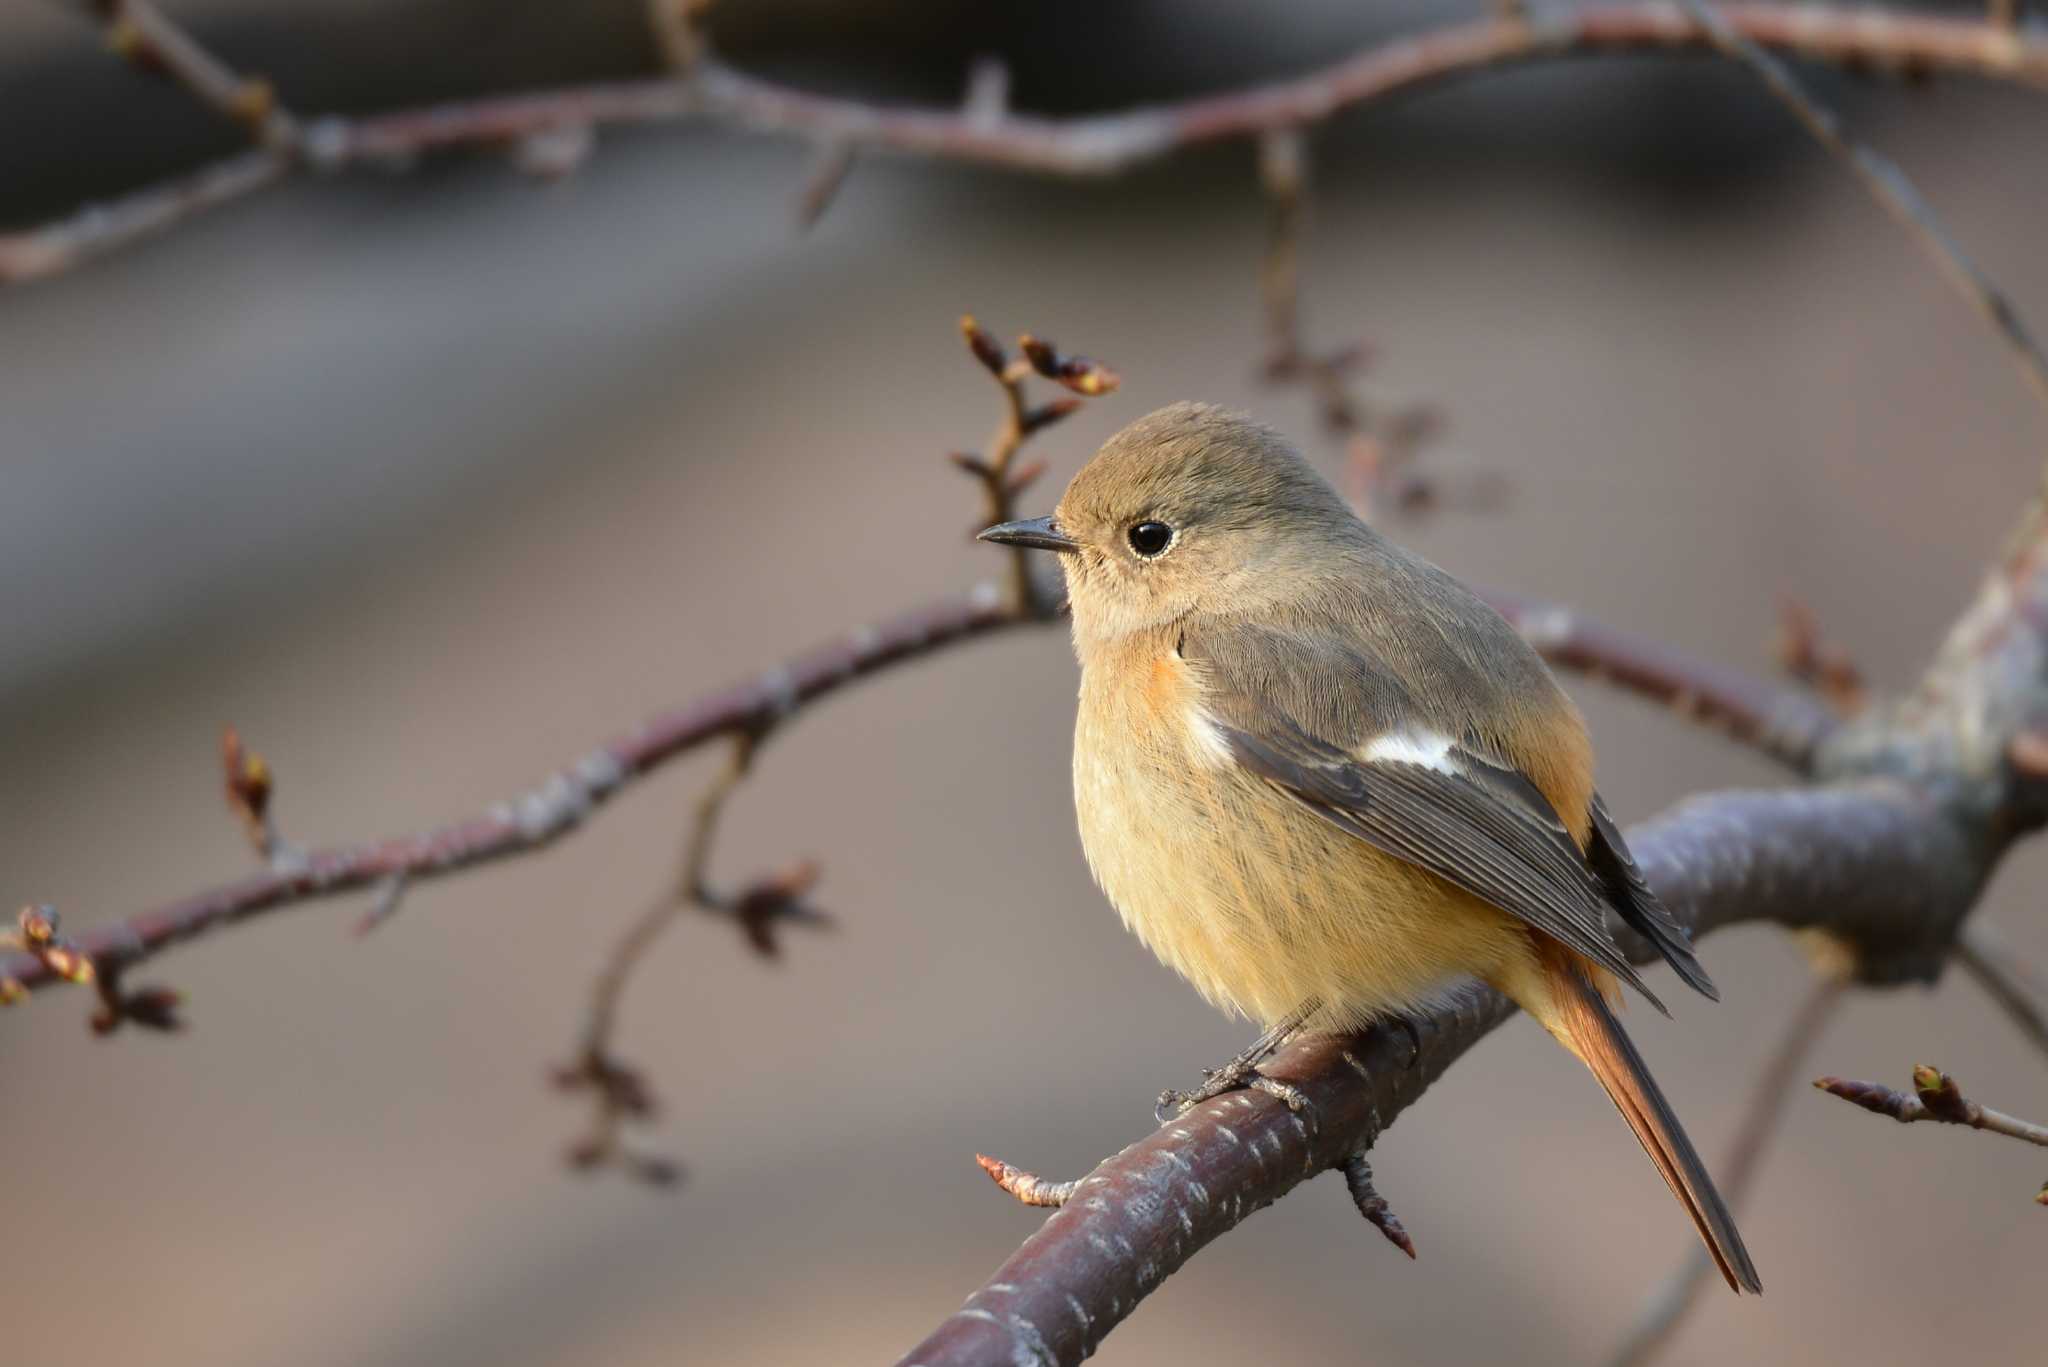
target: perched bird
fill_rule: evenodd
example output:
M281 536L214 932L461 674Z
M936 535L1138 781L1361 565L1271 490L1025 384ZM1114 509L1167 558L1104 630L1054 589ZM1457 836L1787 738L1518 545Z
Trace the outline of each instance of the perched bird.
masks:
M1266 1035L1196 1098L1257 1081L1255 1066L1294 1030L1343 1031L1435 1003L1477 978L1510 997L1594 1073L1687 1211L1731 1288L1759 1292L1758 1276L1723 1199L1613 1011L1620 981L1659 1004L1605 930L1608 909L1650 941L1690 987L1718 996L1679 925L1646 884L1594 786L1592 750L1580 714L1517 631L1457 580L1377 534L1277 433L1216 407L1183 402L1155 412L1116 434L1068 485L1053 516L990 526L981 539L1059 553L1082 673L1073 773L1080 829L1090 869L1130 930L1213 1003L1266 1026Z

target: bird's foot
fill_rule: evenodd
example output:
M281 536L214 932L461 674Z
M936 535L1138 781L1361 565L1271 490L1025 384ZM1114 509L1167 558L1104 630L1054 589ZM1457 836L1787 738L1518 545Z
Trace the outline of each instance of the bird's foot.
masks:
M1162 1125L1208 1100L1237 1090L1256 1090L1281 1100L1292 1111L1299 1113L1309 1106L1308 1099L1297 1087L1259 1072L1257 1064L1263 1060L1241 1057L1219 1069L1205 1071L1205 1083L1192 1091L1165 1090L1159 1095L1154 1114Z

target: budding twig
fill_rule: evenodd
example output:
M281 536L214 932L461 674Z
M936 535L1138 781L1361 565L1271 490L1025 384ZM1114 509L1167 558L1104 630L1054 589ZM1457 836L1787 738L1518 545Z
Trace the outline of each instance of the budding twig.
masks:
M654 1096L640 1071L617 1060L611 1052L618 1014L628 983L638 966L686 907L735 920L757 953L772 958L778 951L774 928L783 921L822 927L830 919L801 900L817 879L817 866L809 860L755 882L734 895L720 892L709 881L709 862L723 806L749 772L753 755L770 726L735 733L727 762L697 800L680 875L668 894L657 900L617 943L595 984L576 1059L552 1075L562 1090L592 1092L596 1104L591 1131L568 1151L569 1162L576 1168L619 1167L643 1179L667 1185L680 1174L673 1162L632 1152L622 1142L623 1125L650 1120L657 1110Z
M1042 461L1012 467L1021 449L1031 437L1077 411L1083 399L1062 397L1035 406L1030 403L1026 383L1035 372L1086 398L1114 392L1121 380L1114 370L1084 357L1062 355L1052 344L1024 332L1016 343L1022 355L1015 358L969 314L959 322L968 352L996 382L1004 395L1004 415L979 455L955 452L948 458L980 483L984 494L981 527L1011 520L1016 516L1017 498L1045 473ZM1048 619L1055 611L1056 601L1036 580L1033 552L1020 546L1009 551L1008 606L1022 617Z
M52 276L271 185L298 170L387 165L447 146L503 146L543 127L709 121L810 139L841 138L856 146L1047 174L1092 177L1115 174L1196 145L1318 123L1346 109L1387 101L1420 88L1540 59L1704 47L1708 36L1695 21L1662 0L1621 0L1510 20L1489 16L1382 40L1302 77L1169 104L1063 119L1009 113L993 74L976 81L965 109L902 109L831 97L765 81L724 65L690 41L664 51L689 67L687 77L578 86L397 111L359 120L332 116L306 121L290 153L271 148L129 193L27 231L0 235L0 284ZM1726 21L1749 40L1807 59L1893 74L1953 71L2021 85L2048 86L2048 44L2025 27L1841 5L1752 3L1729 7ZM654 0L658 36L666 14L689 0Z
M1780 667L1789 675L1814 690L1843 718L1859 714L1868 704L1868 690L1860 667L1846 651L1825 636L1811 610L1797 598L1787 595L1781 598L1779 622L1775 646Z
M1017 1199L1022 1205L1040 1207L1058 1207L1065 1204L1079 1187L1079 1181L1052 1182L985 1154L976 1154L976 1161L997 1186Z
M1865 1109L1903 1123L1929 1121L1975 1128L2048 1148L2048 1127L1986 1107L1963 1096L1955 1078L1929 1065L1915 1065L1912 1072L1913 1093L1900 1092L1876 1083L1825 1076L1815 1080L1813 1086ZM2039 1204L2048 1205L2048 1182L2033 1199Z

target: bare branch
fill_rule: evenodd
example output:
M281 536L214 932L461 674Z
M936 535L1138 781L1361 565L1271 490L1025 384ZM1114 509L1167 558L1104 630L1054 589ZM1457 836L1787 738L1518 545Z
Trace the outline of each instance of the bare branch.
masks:
M2048 1054L2048 992L2032 969L1987 925L1974 922L1966 926L1956 945L1956 960L2037 1048Z
M976 1161L997 1186L1017 1199L1022 1205L1042 1207L1058 1207L1064 1205L1074 1194L1080 1184L1076 1181L1052 1182L984 1154L976 1154Z
M1668 706L1681 715L1760 750L1800 773L1811 772L1823 743L1836 730L1838 718L1805 694L1709 661L1689 657L1657 642L1637 638L1588 620L1566 608L1544 604L1501 591L1487 590L1483 594L1553 666L1591 677Z
M1738 29L1727 14L1705 0L1679 0L1721 52L1748 65L1812 135L1853 170L1882 207L1911 232L1948 281L1999 336L2037 398L2048 405L2048 363L2010 298L1971 260L1901 168L1877 151L1848 137L1838 116L1807 93L1787 66ZM2002 30L2011 41L2011 25Z
M1363 1153L1357 1153L1345 1160L1340 1166L1349 1192L1362 1217L1377 1228L1387 1240L1413 1260L1417 1257L1415 1245L1389 1204L1377 1191L1371 1167Z
M1755 1081L1727 1161L1719 1168L1721 1189L1731 1209L1741 1211L1754 1185L1765 1149L1781 1122L1796 1080L1820 1034L1833 1019L1845 994L1846 982L1840 976L1824 975L1816 977ZM1669 1340L1716 1270L1704 1248L1690 1244L1679 1265L1651 1295L1612 1361L1616 1367L1637 1367L1652 1360Z
M79 935L71 945L91 964L106 972L139 963L173 945L269 912L368 888L380 888L395 876L422 883L491 861L536 852L581 826L598 807L661 766L712 740L778 722L855 681L966 641L1036 621L1010 611L992 584L966 595L941 600L822 645L759 677L656 716L589 753L531 790L440 828L366 844L316 850L238 882L204 891ZM0 958L0 976L25 989L65 980L45 959L26 952Z
M247 128L265 146L290 151L299 136L295 118L278 105L271 82L267 78L242 76L204 47L149 0L91 0L104 17L110 47L140 69L161 72L176 81L203 104Z
M1448 80L1542 59L1705 47L1708 35L1694 20L1667 4L1641 0L1537 18L1486 18L1381 42L1309 75L1220 95L1073 119L1033 118L980 102L961 109L904 109L814 94L754 78L700 54L685 76L567 88L443 105L356 120L329 117L303 122L291 153L271 147L135 193L42 227L0 236L0 284L45 277L266 187L302 165L320 169L405 164L425 152L454 146L509 146L538 131L570 126L710 121L824 142L1058 175L1109 176L1200 143L1249 137L1323 121L1343 110L1383 102ZM2048 39L1993 23L1820 5L1750 3L1724 10L1727 25L1752 42L1809 60L1893 73L1954 72L2048 88Z
M755 679L657 715L588 754L527 792L435 829L362 844L306 851L253 877L191 895L83 933L69 944L92 965L114 971L151 958L168 947L254 917L363 889L375 889L380 908L420 883L496 860L538 852L572 831L620 790L709 741L775 724L850 683L993 633L1062 621L1057 606L1020 616L989 583L962 597L940 600L813 649ZM1761 745L1796 765L1808 764L1835 721L1804 696L1550 606L1495 594L1489 597L1553 664L1669 704ZM26 997L27 989L68 980L42 960L23 952L0 960L1 1006ZM367 919L373 925L383 919L374 908Z
M1861 711L1869 701L1868 689L1860 667L1848 652L1825 636L1810 608L1789 594L1782 599L1776 645L1780 666L1787 674L1816 691L1839 715L1852 716Z

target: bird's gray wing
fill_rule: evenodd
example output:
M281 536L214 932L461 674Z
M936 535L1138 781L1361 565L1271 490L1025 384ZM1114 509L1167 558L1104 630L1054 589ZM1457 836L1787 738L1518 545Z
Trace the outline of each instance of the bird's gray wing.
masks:
M1451 739L1403 731L1403 721L1418 714L1398 703L1397 686L1383 666L1325 636L1238 626L1183 635L1179 648L1201 679L1201 706L1230 760L1333 825L1398 859L1430 872L1601 965L1665 1010L1609 936L1604 922L1610 893L1544 795L1527 776L1481 749L1470 737Z

